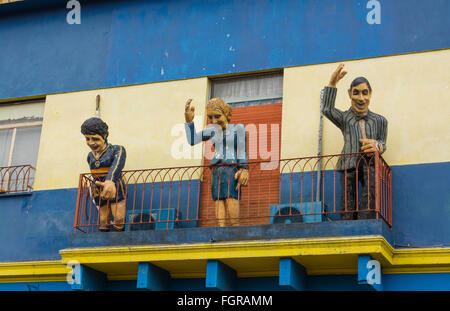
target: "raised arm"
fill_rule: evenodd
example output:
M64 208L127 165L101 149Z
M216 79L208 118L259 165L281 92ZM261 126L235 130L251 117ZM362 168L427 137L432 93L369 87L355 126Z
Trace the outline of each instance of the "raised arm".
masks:
M331 87L335 87L335 89L337 84L347 73L347 72L342 70L344 66L345 65L341 63L332 75L329 82L328 86Z
M192 123L194 118L195 107L194 106L190 106L190 104L192 101L192 99L188 99L186 102L185 107L185 117L186 123Z
M328 86L325 87L323 91L323 113L330 121L334 123L337 127L342 128L343 122L343 112L336 108L335 107L335 102L337 91L336 85L346 74L347 72L342 70L345 64L340 64L336 70L332 75L329 82Z
M186 135L188 143L192 146L201 142L208 140L214 136L215 130L214 128L210 127L200 132L196 132L195 127L193 121L195 108L190 105L193 99L188 99L185 105L185 122L186 120L185 127Z

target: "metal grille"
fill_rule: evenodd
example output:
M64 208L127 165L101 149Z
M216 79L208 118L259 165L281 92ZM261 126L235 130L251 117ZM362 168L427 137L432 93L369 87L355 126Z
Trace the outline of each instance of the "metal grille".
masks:
M374 218L382 218L391 228L392 222L392 214L391 169L379 154L347 154L358 155L358 161L365 165L356 167L356 174L362 176L375 185L367 187L367 201L367 206L361 206L360 199L365 195L359 184L361 180L356 179L355 190L355 197L342 196L340 174L346 174L351 172L336 170L338 159L345 155L332 155L285 159L274 162L274 170L260 170L260 166L270 161L257 161L249 163L249 185L243 188L240 203L239 225L247 225L298 222L312 222L340 220L342 214L353 212L356 216L371 211ZM211 182L211 170L218 169L207 165L123 171L121 176L125 189L127 216L125 222L125 230L160 230L204 226L217 226L213 200L202 202L202 191L209 191ZM75 231L90 232L97 231L99 226L98 207L93 200L92 193L94 180L91 174L80 174L74 225ZM264 186L257 180L267 180L269 176L279 179ZM321 180L319 196L316 196L316 182L320 173ZM354 212L349 210L349 203L353 199L356 203ZM113 201L100 201L100 205L115 202ZM318 171L319 163L322 171ZM211 196L211 192L203 194Z

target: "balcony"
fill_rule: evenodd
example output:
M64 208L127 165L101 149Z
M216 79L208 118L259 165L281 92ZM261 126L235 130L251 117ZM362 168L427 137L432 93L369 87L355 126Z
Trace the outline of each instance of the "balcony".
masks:
M21 166L16 166L0 167L0 194L17 194L29 192L33 190L33 184L35 168L30 165L19 165Z
M272 225L280 225L288 232L294 229L301 236L297 229L301 226L339 224L343 228L355 223L354 219L364 218L366 229L372 218L384 222L388 228L392 228L391 177L391 169L379 154L346 154L284 159L275 162L267 161L249 162L249 185L242 188L237 228L228 226L230 230L241 228L261 228L266 234ZM175 233L181 229L203 228L201 232L213 239L219 222L211 195L211 174L220 167L198 166L187 166L123 171L122 176L126 204L125 231L132 234L147 233L151 231L159 237L154 240L163 241L169 231ZM90 174L80 174L74 223L74 232L93 233L98 231L100 225L98 207L93 199L93 188L94 177ZM355 163L353 171L349 168L339 171L338 166L339 158L350 159ZM355 175L354 193L347 192L341 197L343 187L349 187L347 177L350 173ZM367 181L367 186L363 188L360 184L361 178ZM344 215L350 215L345 222L341 221ZM189 234L183 231L184 238L188 239ZM356 210L350 211L352 201ZM115 202L109 202L100 202L101 205ZM360 203L365 197L364 206ZM228 179L234 178L234 172ZM178 236L177 241L184 240Z
M100 223L97 204L93 201L94 177L90 174L80 174L73 234L69 238L69 247L59 251L64 264L75 263L75 280L89 278L105 280L98 284L73 283L72 288L77 289L105 288L112 281L128 280L137 282L135 287L155 290L174 289L187 280L194 282L199 290L214 289L234 290L250 279L269 284L275 288L285 288L285 278L292 280L292 274L285 275L283 267L295 265L301 273L296 277L306 280L306 276L320 274L363 274L364 270L359 268L364 258L374 258L387 267L392 266L390 254L392 247L391 169L378 154L363 155L358 153L276 160L249 162L249 184L242 189L239 216L220 227L211 192L211 175L221 167L195 166L161 168L123 171L122 178L125 195L126 213L123 232L99 232ZM355 175L355 195L341 195L342 189L348 186L342 176ZM339 158L355 160L355 169L338 170ZM352 201L356 203L351 219L341 220L349 212ZM161 284L149 284L148 280L157 279L162 275L164 280ZM361 178L368 181L369 187L358 185ZM288 282L288 288L301 289L307 285L294 286ZM233 280L227 286L222 284L224 279ZM358 217L368 213L372 217ZM234 172L225 179L234 178Z

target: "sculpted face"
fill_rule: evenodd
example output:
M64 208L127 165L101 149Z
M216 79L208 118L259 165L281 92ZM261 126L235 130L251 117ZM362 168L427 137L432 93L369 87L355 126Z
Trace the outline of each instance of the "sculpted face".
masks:
M106 143L102 136L98 135L100 134L91 135L85 134L84 137L85 135L86 142L88 146L94 153L98 153L104 150L106 146Z
M367 111L369 107L371 95L371 92L367 84L368 83L361 83L348 90L348 93L351 100L351 104L354 111L358 114L365 114Z
M225 103L222 99L218 98L213 98L208 102L207 109L207 113L208 119L210 123L215 124L219 126L224 130L225 130L230 120L231 114L231 106Z
M223 130L225 130L228 124L228 121L225 115L221 112L217 110L215 110L211 109L213 110L208 110L207 115L210 122L210 123L219 125L222 129Z

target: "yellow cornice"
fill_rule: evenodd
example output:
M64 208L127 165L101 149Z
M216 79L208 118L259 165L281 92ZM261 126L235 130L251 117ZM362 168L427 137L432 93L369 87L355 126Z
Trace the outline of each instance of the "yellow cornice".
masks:
M77 260L81 263L101 263L124 262L134 262L168 260L172 261L183 260L197 260L264 257L282 257L310 255L326 255L372 253L378 253L386 257L391 261L393 249L382 236L358 236L360 237L316 238L282 239L211 243L202 243L167 245L155 245L112 247L84 248L65 249L60 251L63 263L72 260Z
M380 234L354 237L334 237L244 241L166 245L153 245L64 249L60 251L61 260L53 261L18 262L0 263L0 283L65 281L67 274L71 269L66 266L72 260L107 273L110 280L136 279L138 262L151 262L169 271L174 278L206 277L206 260L219 259L236 269L239 277L278 276L278 260L282 257L292 257L306 267L308 275L345 274L357 274L357 254L369 254L380 262L385 274L408 273L450 273L450 248L394 249Z
M66 274L72 270L58 260L53 261L41 261L19 262L14 262L0 263L0 283L34 282L45 282L66 281Z
M61 250L62 261L76 260L85 264L98 265L104 263L143 262L175 262L189 260L197 260L204 261L212 259L220 259L224 261L261 259L268 258L293 257L302 264L302 258L309 257L317 257L328 258L330 263L340 256L348 255L369 254L381 263L384 273L450 273L450 248L404 249L394 249L382 236L376 235L371 236L308 238L246 241L214 243L167 245L156 245L101 248L85 248ZM352 274L357 273L357 267L321 267L305 265L309 274ZM271 270L259 271L238 271L238 275L242 277L277 275L277 267ZM204 271L198 272L172 273L172 277L188 277L204 275Z
M420 265L433 265L446 264L450 263L450 248L416 248L414 249L396 249L395 252L394 265L409 265L413 264Z

